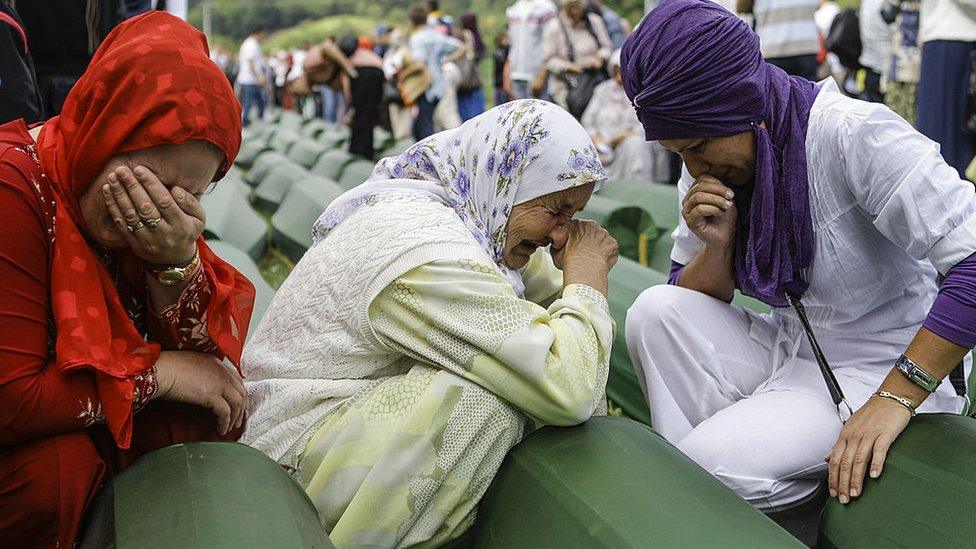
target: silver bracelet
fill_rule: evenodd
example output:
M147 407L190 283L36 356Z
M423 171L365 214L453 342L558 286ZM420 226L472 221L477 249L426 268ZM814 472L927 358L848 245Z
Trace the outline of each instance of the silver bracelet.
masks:
M915 417L917 414L915 406L906 398L894 394L888 391L880 390L871 395L874 397L878 397L892 400L902 405L910 411L911 417Z

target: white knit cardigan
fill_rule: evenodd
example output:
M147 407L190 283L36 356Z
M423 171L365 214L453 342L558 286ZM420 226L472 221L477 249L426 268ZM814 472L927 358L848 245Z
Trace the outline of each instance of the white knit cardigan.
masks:
M242 358L249 401L248 425L241 441L258 449L285 466L294 469L302 451L322 421L346 399L379 383L382 377L399 373L395 363L402 355L381 343L369 325L368 310L373 299L390 283L413 268L437 260L471 260L491 264L488 257L452 209L434 202L382 202L361 208L329 233L327 237L308 251L279 290L245 349Z

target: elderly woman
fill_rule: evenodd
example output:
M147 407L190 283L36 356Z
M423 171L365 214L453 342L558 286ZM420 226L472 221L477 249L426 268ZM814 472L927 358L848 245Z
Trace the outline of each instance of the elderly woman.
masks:
M653 287L641 295L627 315L627 341L659 432L758 508L771 512L789 510L812 499L826 476L830 494L845 504L862 492L865 475L881 476L887 450L917 412L961 412L966 406L963 361L976 338L976 195L940 155L937 146L884 106L846 98L831 81L819 85L787 74L762 60L756 35L735 16L707 0L670 0L651 12L623 48L624 85L649 138L682 155L687 170L680 183L681 222L674 235L672 286ZM735 288L774 307L771 315L760 315L728 305Z
M565 107L579 119L591 99L595 84L606 79L606 64L613 50L604 22L598 14L588 13L584 0L560 0L561 9L558 16L551 19L543 29L542 56L544 66L550 74L548 92L555 102ZM570 90L576 88L587 89L591 97L570 95Z
M533 423L574 425L602 409L613 327L606 299L607 273L617 259L616 242L597 224L571 219L606 178L588 138L577 122L556 105L528 99L499 106L453 130L422 140L401 156L382 159L370 179L333 202L315 225L316 242L283 285L244 353L251 416L243 439L289 468L308 493L335 545L384 547L440 544L462 534L473 523L475 508L508 451Z
M209 58L204 36L177 18L158 11L123 23L108 36L68 96L61 115L30 131L21 120L0 126L0 199L5 218L0 233L0 275L5 289L0 293L0 547L72 547L86 508L105 480L148 451L181 441L235 439L243 422L246 398L240 374L222 364L223 357L238 362L253 305L253 287L242 275L216 257L203 243L204 213L197 198L228 170L240 146L241 111L227 79Z
M642 127L623 88L620 65L620 50L611 55L609 63L611 79L603 82L596 87L592 100L583 115L581 122L593 140L611 180L624 179L636 179L650 181L667 181L669 177L669 165L667 154L659 144L645 142Z

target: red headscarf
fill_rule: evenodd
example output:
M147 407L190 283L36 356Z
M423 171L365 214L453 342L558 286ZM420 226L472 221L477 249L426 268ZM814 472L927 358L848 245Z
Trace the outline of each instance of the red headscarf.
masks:
M126 313L111 277L78 229L84 226L78 200L114 155L159 145L201 140L215 144L226 155L218 179L231 166L241 143L241 110L225 75L210 59L205 36L180 19L163 12L151 12L125 22L112 31L98 49L86 71L67 96L61 115L46 121L37 142L42 168L52 185L56 199L56 235L51 271L51 301L57 330L56 359L62 373L77 369L93 370L105 419L120 448L128 448L131 438L134 377L151 369L160 354L160 345L144 340ZM238 364L253 305L254 286L237 271L214 255L200 238L199 245L202 263L214 291L205 316L210 337L226 357Z

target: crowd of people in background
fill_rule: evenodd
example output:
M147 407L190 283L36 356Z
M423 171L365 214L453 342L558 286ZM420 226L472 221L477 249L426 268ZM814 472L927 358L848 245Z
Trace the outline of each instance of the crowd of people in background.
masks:
M680 174L680 160L653 143L638 144L637 120L613 74L612 58L632 30L632 23L599 0L516 0L505 12L507 24L489 42L481 35L476 14L468 10L456 17L443 11L436 0L427 0L411 7L403 25L380 24L369 36L329 36L326 49L306 42L295 48L266 51L265 29L255 27L236 52L213 45L210 56L233 84L243 107L245 127L270 104L352 127L351 152L373 159L372 128L381 126L399 139L419 139L460 125L491 106L515 99L538 98L555 102L581 120L600 150L605 164L616 177L676 182ZM760 38L762 56L788 73L814 80L832 77L847 95L871 102L883 102L940 145L948 163L964 174L976 151L976 87L973 82L973 53L976 48L976 8L951 0L863 0L857 8L842 9L835 0L716 0L718 4L750 23ZM25 87L34 91L0 103L2 119L41 120L58 113L68 91L84 69L100 39L118 22L147 9L129 1L118 12L98 14L99 25L75 25L70 32L48 21L39 5L0 1L5 40L1 95ZM325 84L306 77L307 65L322 56L308 58L313 49L349 68ZM62 2L68 20L88 21L84 3Z
M493 52L480 32L476 14L468 10L456 17L441 10L436 0L411 6L406 26L379 25L370 36L336 36L329 39L356 69L332 85L300 83L308 44L292 49L261 53L262 29L255 29L236 54L214 47L212 57L237 86L244 108L245 127L255 109L260 117L266 103L354 127L351 152L370 158L375 154L367 136L372 126L381 126L398 138L422 139L436 132L453 129L492 106L516 99L538 98L554 102L581 120L600 150L603 162L615 177L675 183L680 175L680 160L657 145L644 141L615 71L619 48L632 31L632 23L598 0L518 0L506 10L507 25L493 37ZM976 152L974 103L969 83L972 72L970 53L976 44L976 10L967 11L950 0L864 0L858 8L842 10L834 0L740 0L716 2L750 23L759 36L764 57L787 72L813 80L833 77L848 95L872 102L884 102L942 146L949 163L963 173ZM492 69L480 70L489 61Z

